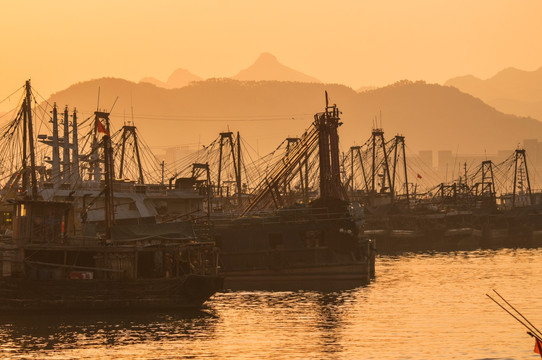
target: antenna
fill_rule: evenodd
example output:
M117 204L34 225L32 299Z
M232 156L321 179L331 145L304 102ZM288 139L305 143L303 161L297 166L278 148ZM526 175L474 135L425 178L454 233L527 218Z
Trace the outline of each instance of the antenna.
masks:
M456 149L456 153L454 162L452 170L452 175L451 177L453 181L454 177L454 176L457 163L458 158L458 154L459 144L458 144Z
M117 96L112 106L110 111L108 112L111 114L114 107L119 97L120 96Z
M135 126L134 120L133 105L133 95L131 91L130 95L131 105L131 114L132 126Z
M99 111L100 93L100 87L98 87L98 92L97 103L97 107L96 111Z

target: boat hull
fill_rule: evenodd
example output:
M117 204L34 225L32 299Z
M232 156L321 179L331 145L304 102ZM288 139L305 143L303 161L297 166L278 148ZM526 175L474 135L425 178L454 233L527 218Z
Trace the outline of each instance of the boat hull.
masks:
M370 275L371 269L368 268L367 263L358 262L349 264L321 264L317 266L310 266L290 268L285 268L278 270L271 270L267 269L224 272L225 278L224 288L230 290L261 290L284 291L306 290L325 291L330 291L350 289L369 284L371 276Z
M40 280L17 278L0 278L0 311L27 310L37 311L54 310L149 310L153 311L198 308L216 292L222 289L224 279L220 276L196 275L189 275L183 277L164 279L112 280L84 279Z
M214 240L221 250L221 273L226 277L225 289L236 290L304 290L349 289L367 284L374 276L375 243L360 236L355 222L347 217L334 217L327 214L309 214L288 210L278 211L276 216L246 219L216 224L214 228Z

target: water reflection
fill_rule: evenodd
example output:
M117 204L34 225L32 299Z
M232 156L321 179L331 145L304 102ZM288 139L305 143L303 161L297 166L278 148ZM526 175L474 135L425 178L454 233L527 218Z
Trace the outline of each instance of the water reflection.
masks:
M3 355L30 354L47 354L79 349L83 347L105 347L128 346L147 343L160 342L180 338L206 340L213 336L217 317L209 311L192 311L171 314L163 313L142 313L144 314L122 312L88 313L75 312L65 313L35 313L3 315L0 321L0 349Z
M4 316L0 322L0 358L27 357L63 359L79 358L154 359L158 358L281 359L325 358L330 359L468 359L503 358L524 359L534 358L532 340L516 322L487 299L484 294L495 288L536 325L542 328L542 316L539 300L542 296L542 288L538 287L542 249L505 249L449 252L412 253L390 256L382 256L377 259L377 280L370 285L343 292L229 292L215 295L204 310L195 313L151 314L114 313L94 314L63 314Z
M354 300L355 294L359 289L342 292L325 293L317 292L235 292L223 294L213 302L216 310L224 321L221 325L236 329L223 336L229 340L220 344L222 349L221 357L242 357L246 354L258 354L262 357L279 358L297 358L320 357L324 354L340 354L343 346L341 339L343 332L343 321L348 318L344 308L345 304ZM233 351L238 346L243 346L243 354L238 354ZM262 331L269 335L263 335Z

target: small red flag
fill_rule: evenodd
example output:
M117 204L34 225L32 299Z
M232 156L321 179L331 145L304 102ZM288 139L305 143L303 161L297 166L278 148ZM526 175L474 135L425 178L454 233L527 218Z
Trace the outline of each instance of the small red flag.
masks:
M97 119L97 131L103 133L107 135L109 135L109 133L105 127L101 122L101 121Z
M422 176L419 174L417 174L417 178L420 179L422 179Z
M535 338L535 343L534 352L539 354L541 357L542 359L542 342L537 338Z

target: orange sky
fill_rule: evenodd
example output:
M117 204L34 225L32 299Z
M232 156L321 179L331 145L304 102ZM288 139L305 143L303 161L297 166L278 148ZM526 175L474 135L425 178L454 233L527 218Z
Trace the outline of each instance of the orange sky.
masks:
M45 97L76 82L106 76L112 76L137 81L146 76L154 76L164 81L175 68L184 68L204 78L230 76L249 66L261 52L271 52L284 64L326 82L342 83L355 88L368 85L385 85L401 79L422 80L441 83L457 75L472 74L485 78L506 67L534 70L542 66L542 0L507 1L503 0L430 0L332 1L304 0L288 1L220 0L130 1L95 0L91 1L11 1L3 3L0 18L2 41L0 101L31 76L35 88Z

